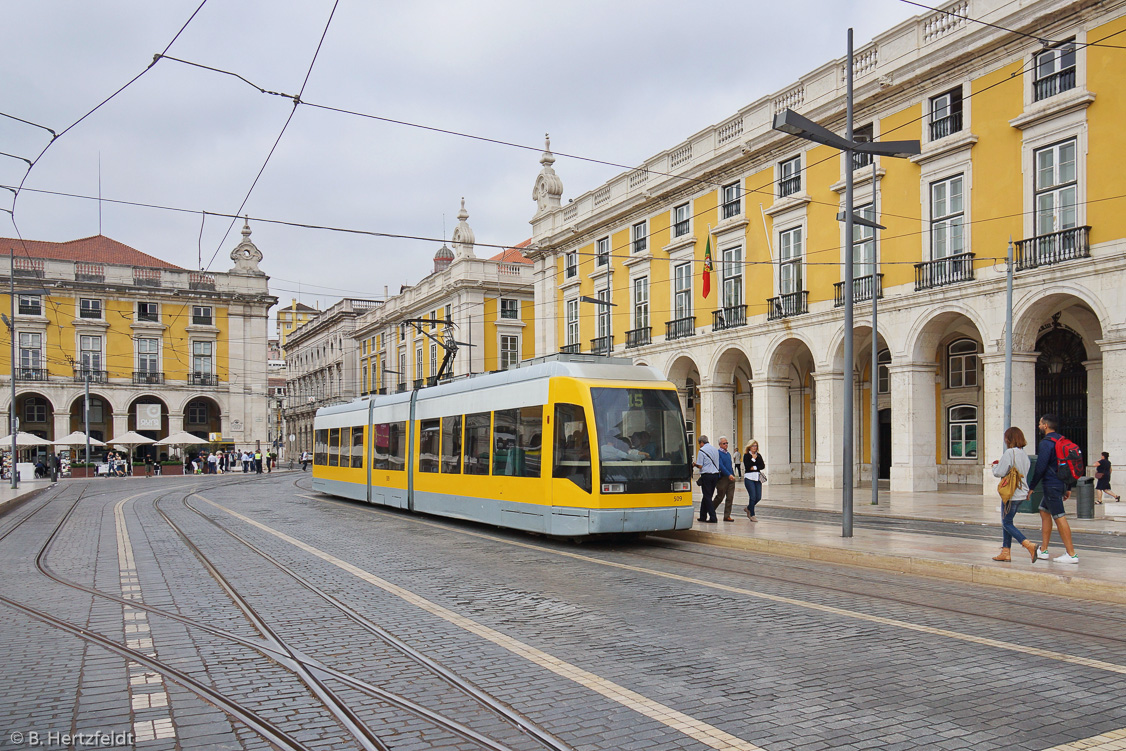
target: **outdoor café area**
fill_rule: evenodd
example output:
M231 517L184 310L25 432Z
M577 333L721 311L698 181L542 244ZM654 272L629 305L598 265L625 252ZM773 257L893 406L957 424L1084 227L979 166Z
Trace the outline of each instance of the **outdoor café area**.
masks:
M181 431L156 441L132 430L103 442L78 431L53 441L23 431L0 438L2 478L10 481L14 465L20 481L58 477L119 477L147 474L183 474L183 451L204 448L212 444L207 438Z

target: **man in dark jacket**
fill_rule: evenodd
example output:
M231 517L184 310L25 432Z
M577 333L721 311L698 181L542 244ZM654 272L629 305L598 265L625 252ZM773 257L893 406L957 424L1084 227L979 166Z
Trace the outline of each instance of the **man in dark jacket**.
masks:
M1029 493L1039 484L1043 485L1043 498L1039 507L1042 524L1042 543L1037 552L1039 559L1048 559L1049 555L1047 551L1051 538L1053 518L1066 550L1065 554L1054 558L1055 562L1078 564L1079 559L1073 547L1070 527L1065 515L1064 503L1070 496L1070 491L1057 475L1056 442L1061 436L1058 432L1058 419L1055 415L1050 414L1042 416L1037 427L1045 435L1038 445L1036 465L1029 481Z

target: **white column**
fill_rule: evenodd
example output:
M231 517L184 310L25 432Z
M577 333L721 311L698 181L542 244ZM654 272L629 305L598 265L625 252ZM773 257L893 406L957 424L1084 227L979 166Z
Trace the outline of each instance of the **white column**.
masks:
M753 381L752 387L754 424L750 436L759 442L764 459L768 464L767 475L771 484L791 484L790 441L790 381L786 379L764 379Z
M129 432L128 423L129 412L119 412L115 411L113 415L113 435L107 437L107 441L114 436L122 435Z
M843 486L842 448L843 430L843 416L841 412L844 398L844 380L842 372L814 373L816 388L816 487L839 488Z
M734 384L704 385L699 386L700 398L700 423L697 427L697 437L702 434L708 436L712 443L717 443L720 436L731 438L731 427L734 418L733 405Z
M1085 459L1088 466L1092 466L1099 460L1101 451L1108 449L1102 448L1103 440L1103 415L1102 411L1103 393L1103 364L1101 360L1090 360L1083 362L1087 372L1087 446L1083 448L1087 453Z
M908 362L888 365L891 384L891 417L892 421L890 490L894 492L932 491L937 490L935 378L937 365L933 362Z
M183 412L177 413L170 411L168 413L168 419L169 433L170 435L178 432L183 431L184 421L184 416Z
M1004 425L1004 353L981 355L984 368L984 417L979 419L978 455L982 465L983 495L995 496L998 480L992 473L990 464L1004 449L1004 433L1011 425ZM1036 427L1039 416L1035 414L1035 366L1038 355L1034 352L1014 352L1012 364L1012 425L1021 429L1027 441L1026 452L1035 454L1037 439Z
M58 439L68 435L71 431L71 416L69 411L63 412L55 411L53 415L53 422L54 430L53 439ZM77 430L84 430L81 426Z
M1126 466L1126 395L1126 338L1113 337L1095 342L1102 352L1102 375L1101 394L1104 398L1099 403L1089 396L1089 415L1101 410L1101 445L1091 447L1087 463L1092 464L1099 458L1102 451L1108 451L1112 464ZM1126 485L1120 478L1119 484Z

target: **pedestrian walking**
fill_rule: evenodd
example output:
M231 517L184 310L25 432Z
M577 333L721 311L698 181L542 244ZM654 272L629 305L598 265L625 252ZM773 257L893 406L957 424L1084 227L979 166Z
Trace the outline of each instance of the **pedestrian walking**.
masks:
M707 523L717 523L718 521L712 500L720 474L718 449L708 441L707 436L701 435L698 440L699 450L693 466L700 469L700 476L697 483L702 489L702 500L699 521Z
M1001 513L1003 534L1003 544L1000 553L992 559L1001 562L1011 562L1011 544L1014 539L1030 553L1032 564L1038 560L1038 553L1036 544L1027 539L1020 529L1015 526L1014 519L1020 505L1029 495L1029 487L1026 479L1031 463L1024 449L1027 444L1024 434L1018 427L1013 426L1007 429L1004 434L1006 448L1000 459L992 462L992 472L995 477L1002 478L999 488L1002 499Z
M241 461L243 469L243 473L248 473L249 471L250 457L249 453L244 449L241 454Z
M145 461L145 477L149 478L153 476L153 467L154 463L152 455L148 454Z
M732 514L736 483L734 473L732 456L728 450L728 439L720 436L719 443L719 458L720 474L716 488L715 505L717 513L721 502L724 506L724 522L734 521Z
M759 445L756 440L752 440L746 445L742 459L744 467L744 484L748 494L748 505L745 512L751 522L757 522L755 508L762 496L762 484L765 479L764 469L766 465L763 457L759 452Z
M1111 475L1112 467L1109 457L1109 453L1105 451L1101 453L1101 458L1096 467L1096 485L1095 489L1097 493L1096 502L1102 504L1102 497L1104 494L1112 498L1117 502L1121 502L1121 496L1113 493L1111 487Z
M301 460L302 472L307 471L308 465L310 461L310 457L309 452L306 450L302 452L300 462Z
M1052 414L1046 414L1039 419L1038 428L1045 435L1038 445L1036 466L1028 485L1030 493L1040 484L1043 488L1043 498L1038 509L1041 517L1042 541L1037 554L1040 559L1050 558L1048 551L1054 522L1065 548L1065 553L1055 558L1054 562L1077 564L1079 559L1073 546L1071 532L1064 508L1064 501L1070 497L1070 491L1058 474L1057 443L1065 438L1058 431L1058 418Z

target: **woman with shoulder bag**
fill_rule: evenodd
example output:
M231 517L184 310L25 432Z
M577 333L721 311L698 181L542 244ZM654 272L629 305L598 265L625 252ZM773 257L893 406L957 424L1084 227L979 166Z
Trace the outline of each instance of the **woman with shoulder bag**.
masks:
M1027 443L1022 431L1016 427L1010 427L1004 434L1006 449L1001 458L993 462L992 471L995 477L1002 478L997 488L1002 500L1002 516L1003 542L1002 551L991 560L1002 562L1011 562L1010 551L1012 540L1016 539L1030 554L1032 563L1037 561L1037 545L1027 539L1014 523L1014 518L1021 502L1028 498L1029 492L1026 477L1030 467L1030 460L1024 449Z
M749 496L749 501L745 513L752 522L756 522L755 507L762 497L762 483L766 480L765 473L761 470L765 469L765 461L760 453L757 441L751 440L746 446L742 460L744 467L744 483Z

